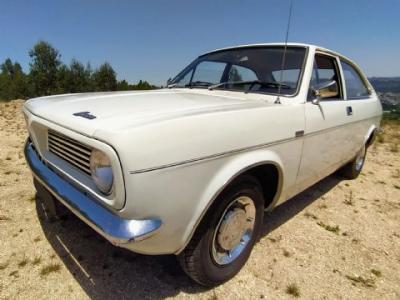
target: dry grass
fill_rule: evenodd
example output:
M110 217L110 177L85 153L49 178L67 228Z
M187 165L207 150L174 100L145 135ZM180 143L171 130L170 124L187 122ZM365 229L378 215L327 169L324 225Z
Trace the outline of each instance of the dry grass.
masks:
M291 253L285 249L283 251L283 255L286 257L290 257L291 255Z
M34 258L31 263L33 264L31 265L39 265L41 263L42 259L40 256L38 256Z
M315 214L309 212L305 212L304 215L305 217L314 219L315 220L319 219L318 218Z
M390 151L394 153L398 153L399 151L399 147L397 143L392 143L390 146Z
M371 273L375 275L377 277L382 277L382 272L380 270L372 269L371 268Z
M18 263L18 267L22 268L23 267L24 267L28 264L29 260L28 258L24 256Z
M291 284L289 284L286 288L286 293L295 297L300 297L300 291L297 285L293 283Z
M371 278L365 278L361 276L358 276L346 275L346 278L352 281L354 285L355 284L361 284L362 286L371 288L375 287L375 280Z
M321 221L317 222L317 224L323 228L328 231L336 234L337 235L338 235L340 231L340 227L337 225L334 226L328 225Z
M0 270L3 270L7 268L9 264L9 261L4 261L6 262L1 262L0 265Z
M61 269L61 264L57 263L51 263L41 268L40 273L41 276L46 276L52 273L59 272Z
M352 206L354 206L353 196L353 192L351 191L350 191L348 196L347 197L344 201L344 204Z
M11 220L11 218L7 216L1 215L0 216L0 221L7 221Z

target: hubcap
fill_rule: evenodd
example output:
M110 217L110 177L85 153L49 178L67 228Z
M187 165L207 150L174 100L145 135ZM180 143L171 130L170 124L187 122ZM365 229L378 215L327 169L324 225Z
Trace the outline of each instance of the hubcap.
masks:
M256 212L255 206L253 200L246 196L241 196L237 198L227 207L218 223L213 237L212 246L212 256L215 262L220 265L225 265L230 263L238 257L243 251L245 249L253 234Z
M357 156L356 161L356 166L355 166L357 171L360 171L361 170L364 163L365 157L365 147L363 147L363 148L359 153Z

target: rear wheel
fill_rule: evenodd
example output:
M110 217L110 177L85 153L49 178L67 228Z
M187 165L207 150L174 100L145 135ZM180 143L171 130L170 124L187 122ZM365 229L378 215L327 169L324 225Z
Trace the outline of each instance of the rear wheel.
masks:
M206 216L195 233L189 244L179 256L180 263L184 270L192 279L201 284L207 286L214 286L222 283L230 279L240 270L247 260L256 241L262 224L264 203L260 186L254 178L249 176L245 176L233 184L215 200L214 204L209 210Z
M359 151L354 159L340 169L339 171L342 176L347 179L354 179L358 177L358 176L361 172L364 165L366 154L366 146L364 145L360 151Z

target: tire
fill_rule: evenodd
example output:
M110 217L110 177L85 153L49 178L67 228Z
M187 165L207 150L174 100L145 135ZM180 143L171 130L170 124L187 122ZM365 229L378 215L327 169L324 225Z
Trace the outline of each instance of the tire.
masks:
M240 270L246 262L258 237L263 220L264 206L264 200L262 194L262 189L257 180L250 176L243 176L231 184L215 201L206 214L186 248L179 254L178 259L183 269L188 276L201 285L213 287L220 284L234 277ZM251 229L243 229L247 226L252 226L252 231L250 234ZM230 251L225 249L232 248L232 245L236 245ZM251 222L251 216L255 216ZM225 254L226 251L232 255ZM231 230L236 228L241 230ZM246 216L242 215L245 211ZM226 248L222 248L221 244Z
M53 195L34 177L33 181L36 191L36 200L40 203L39 207L43 210L43 214L46 220L50 222L53 222L60 219L65 219L69 215L69 211L63 204L53 197Z
M358 177L361 172L365 162L366 153L367 149L365 145L364 145L353 160L348 163L339 170L340 175L347 179L354 179Z

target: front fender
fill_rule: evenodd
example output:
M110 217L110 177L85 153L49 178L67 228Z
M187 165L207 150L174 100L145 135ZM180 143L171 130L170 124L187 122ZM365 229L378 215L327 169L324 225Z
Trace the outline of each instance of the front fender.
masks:
M284 175L284 166L281 159L278 154L270 149L259 149L257 150L233 156L218 170L210 180L208 186L204 191L196 205L193 216L184 233L183 237L184 243L177 253L178 254L183 250L191 239L198 226L205 215L209 208L214 202L220 193L235 179L240 175L254 167L261 165L272 164L277 167L279 173L278 188L276 195L270 206L272 206L277 203L281 195L281 191L284 184L283 173Z

